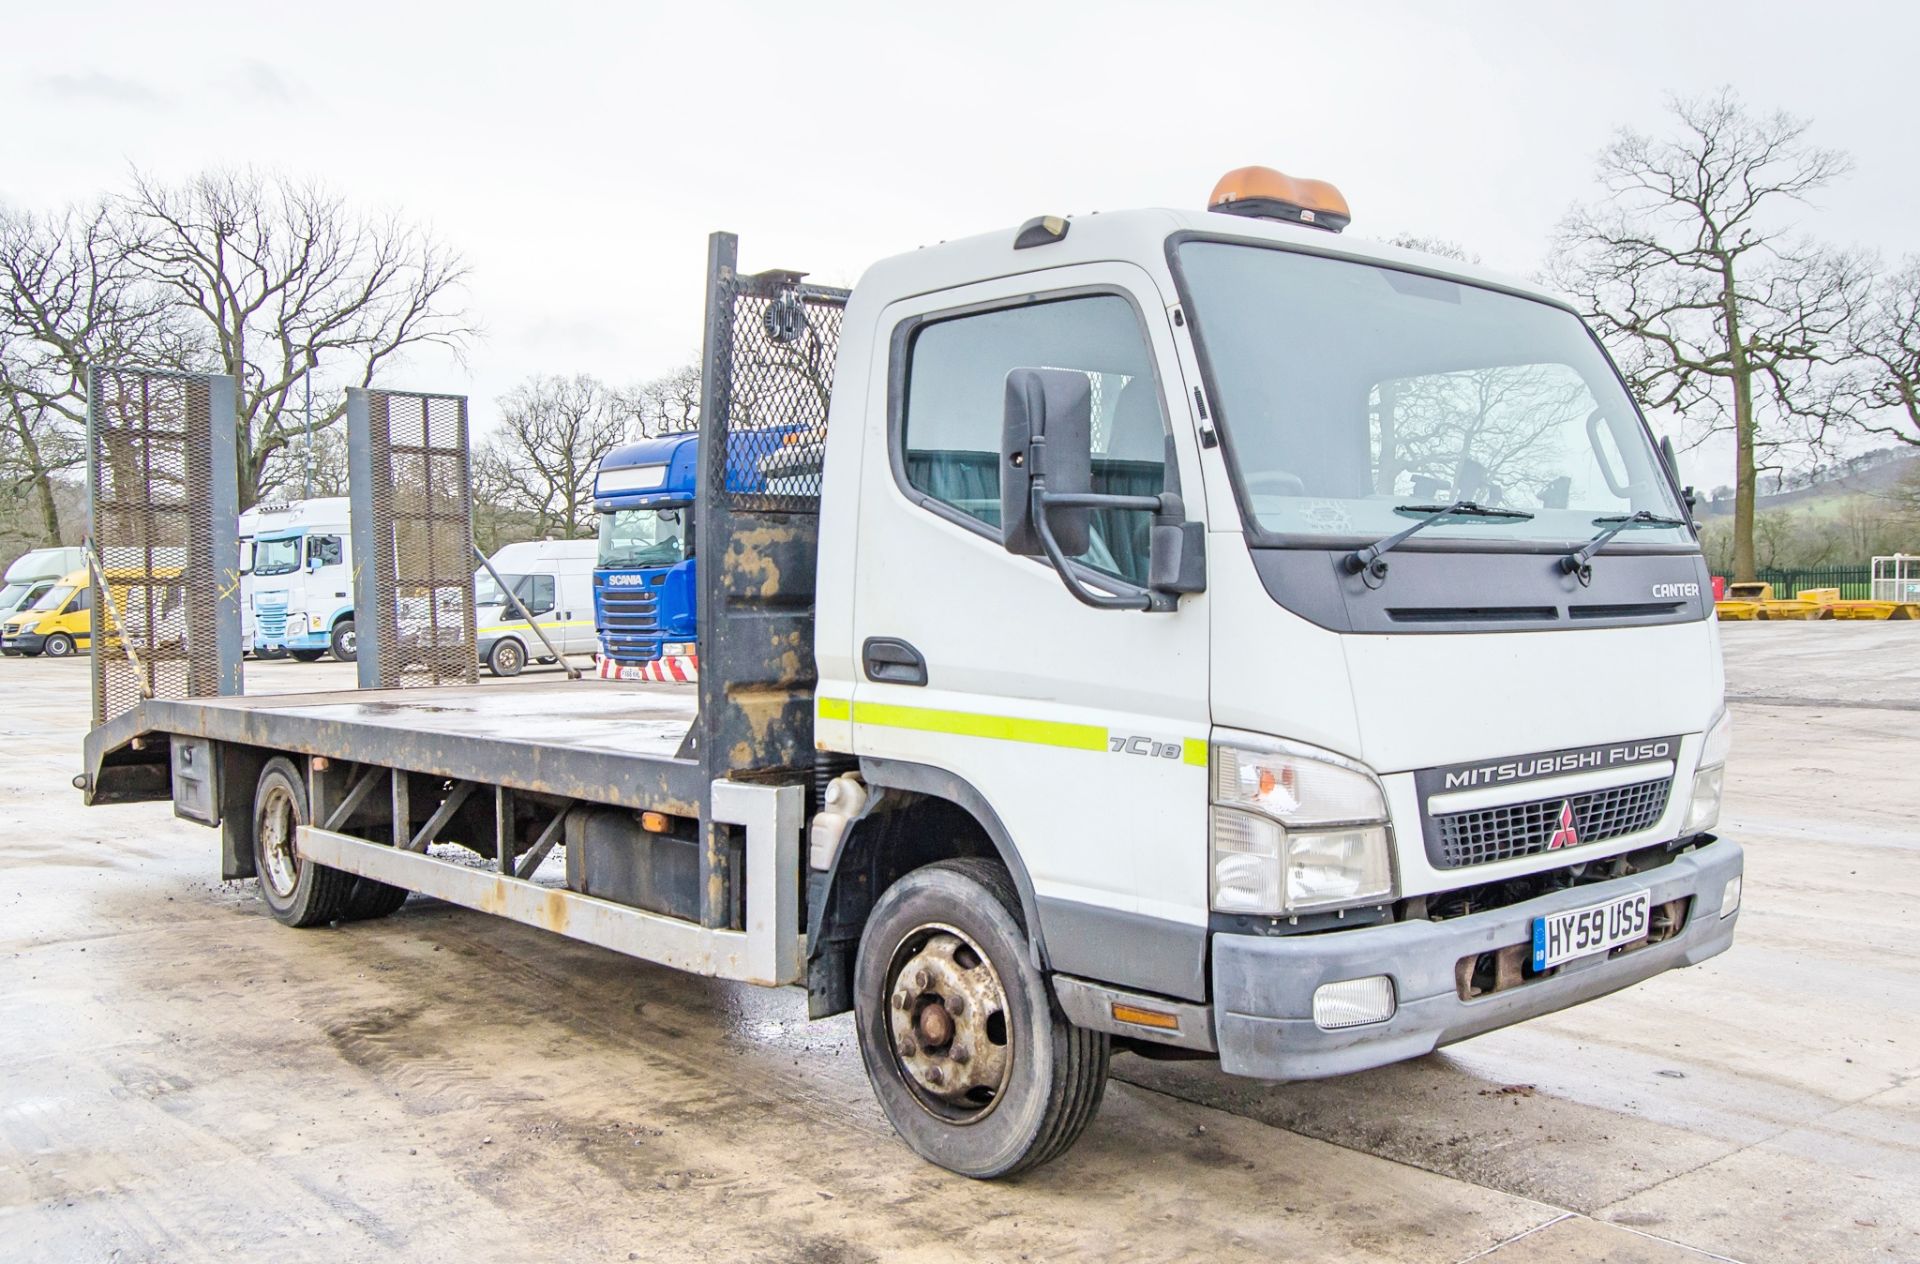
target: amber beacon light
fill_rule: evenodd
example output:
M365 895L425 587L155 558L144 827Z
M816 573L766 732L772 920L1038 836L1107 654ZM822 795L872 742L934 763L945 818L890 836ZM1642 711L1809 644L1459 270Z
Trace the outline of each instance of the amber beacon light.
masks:
M1268 167L1250 166L1233 170L1220 179L1209 198L1208 211L1279 220L1339 232L1350 223L1351 215L1345 198L1332 184L1318 180L1295 178Z

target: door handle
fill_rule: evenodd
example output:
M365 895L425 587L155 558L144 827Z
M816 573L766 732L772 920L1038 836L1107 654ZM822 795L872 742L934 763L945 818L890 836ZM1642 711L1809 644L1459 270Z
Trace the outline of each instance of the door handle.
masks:
M872 637L864 641L862 653L863 670L869 681L917 686L927 686L928 678L926 662L922 654L907 642L894 638Z

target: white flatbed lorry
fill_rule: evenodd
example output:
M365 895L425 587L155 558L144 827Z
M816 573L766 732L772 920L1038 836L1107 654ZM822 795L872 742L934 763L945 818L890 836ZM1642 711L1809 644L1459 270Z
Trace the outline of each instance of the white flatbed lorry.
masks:
M1707 572L1675 476L1598 342L1554 296L1469 266L1339 237L1347 208L1331 188L1254 167L1225 178L1206 212L1152 210L1033 222L877 263L848 295L781 273L737 274L732 237L711 242L703 443L702 506L699 686L589 682L141 703L91 734L79 783L93 801L172 797L179 814L222 827L222 876L255 879L273 916L299 927L384 915L416 891L698 973L806 989L814 1017L854 1010L860 1048L880 1105L915 1152L970 1177L1007 1176L1062 1153L1095 1112L1112 1052L1217 1058L1228 1073L1280 1079L1335 1075L1409 1057L1711 957L1731 943L1743 864L1738 844L1713 836L1729 736ZM758 479L728 477L777 377L821 400L811 441L783 414Z

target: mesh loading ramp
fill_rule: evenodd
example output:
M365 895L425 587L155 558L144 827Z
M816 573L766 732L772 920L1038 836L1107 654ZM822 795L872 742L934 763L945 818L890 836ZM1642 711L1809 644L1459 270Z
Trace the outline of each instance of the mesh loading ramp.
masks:
M478 683L468 412L466 397L354 388L347 391L347 411L359 686L364 689Z
M87 460L92 627L92 724L97 727L131 711L144 699L196 698L241 693L235 386L232 377L95 366L88 373Z

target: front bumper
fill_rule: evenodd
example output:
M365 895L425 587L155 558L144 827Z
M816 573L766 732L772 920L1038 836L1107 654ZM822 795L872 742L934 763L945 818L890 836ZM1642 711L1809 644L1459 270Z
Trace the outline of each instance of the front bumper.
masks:
M1557 892L1507 907L1438 922L1415 921L1330 933L1276 938L1218 934L1213 939L1212 969L1215 1033L1223 1071L1267 1079L1308 1079L1344 1074L1424 1055L1440 1046L1602 996L1676 967L1698 964L1729 947L1737 914L1721 917L1720 906L1727 880L1743 873L1743 853L1737 843L1718 839L1648 873ZM1454 967L1461 958L1529 941L1534 917L1589 905L1645 888L1654 904L1691 896L1690 911L1681 933L1659 943L1568 962L1554 974L1467 1001L1459 998ZM1363 1026L1323 1031L1312 1019L1312 997L1321 984L1382 974L1392 977L1399 1006L1391 1019Z
M48 636L31 632L23 632L5 638L0 643L9 654L36 656L43 652Z

